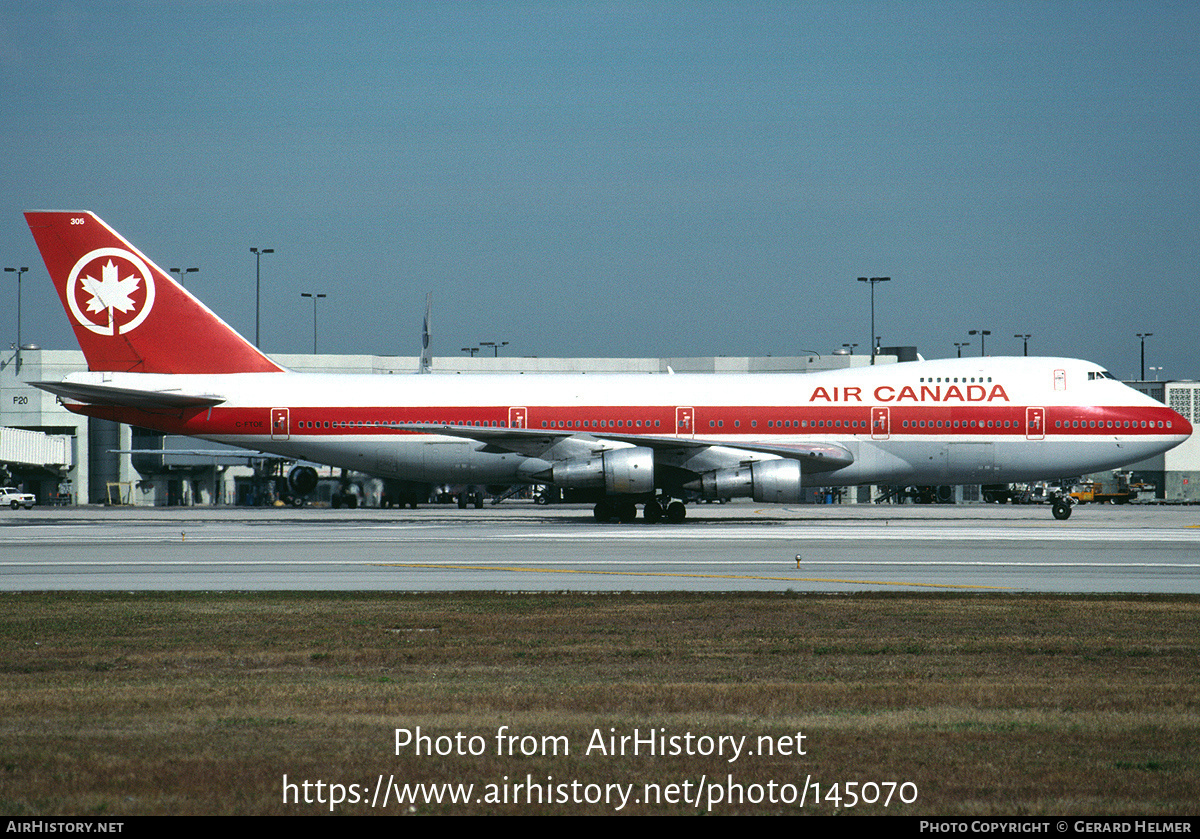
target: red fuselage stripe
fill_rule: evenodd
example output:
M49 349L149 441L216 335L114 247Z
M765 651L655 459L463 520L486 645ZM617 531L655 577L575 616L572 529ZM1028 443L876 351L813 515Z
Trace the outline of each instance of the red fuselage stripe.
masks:
M526 406L524 429L573 430L596 435L695 435L703 437L752 434L759 437L810 435L890 436L967 435L1025 436L1132 435L1180 435L1178 416L1168 407L1035 406L1041 428L1030 424L1033 417L1024 406L863 406L845 407L689 407L686 423L676 424L681 417L675 406L605 407ZM390 435L414 433L391 426L404 423L502 428L510 424L510 406L372 407L213 408L174 414L152 413L126 408L75 406L77 412L173 433L204 435L272 435L273 431L291 436ZM879 411L887 410L886 426L872 425ZM273 418L281 410L286 412L286 421L273 429Z

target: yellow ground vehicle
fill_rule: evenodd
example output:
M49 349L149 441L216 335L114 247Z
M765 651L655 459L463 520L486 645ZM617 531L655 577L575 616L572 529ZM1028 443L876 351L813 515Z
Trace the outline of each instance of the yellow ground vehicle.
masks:
M1109 481L1086 481L1076 484L1068 494L1079 503L1102 503L1123 504L1136 499L1138 495L1139 486L1130 484L1129 479L1129 473L1114 473L1113 479Z

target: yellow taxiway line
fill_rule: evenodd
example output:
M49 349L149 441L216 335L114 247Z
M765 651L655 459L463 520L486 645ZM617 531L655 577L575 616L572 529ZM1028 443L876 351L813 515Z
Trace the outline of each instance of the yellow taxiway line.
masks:
M859 580L832 578L819 578L761 575L716 574L590 570L558 568L538 568L514 566L435 564L414 563L370 563L377 566L428 569L566 574L683 578L765 580L790 582L831 583L858 585L880 585L959 589L1007 590L1008 587L959 584L940 584L897 581Z

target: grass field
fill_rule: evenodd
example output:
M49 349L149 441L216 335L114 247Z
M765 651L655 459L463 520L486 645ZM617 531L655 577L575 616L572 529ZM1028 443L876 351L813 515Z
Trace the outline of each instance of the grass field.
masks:
M353 593L56 593L4 595L0 696L0 812L10 815L259 814L328 813L331 795L341 813L829 813L1002 815L1193 814L1200 810L1200 597L948 595ZM467 803L412 803L368 806L381 776L384 782L474 784ZM604 754L597 746L636 731L681 752ZM396 754L397 731L419 729L427 756L406 745Z

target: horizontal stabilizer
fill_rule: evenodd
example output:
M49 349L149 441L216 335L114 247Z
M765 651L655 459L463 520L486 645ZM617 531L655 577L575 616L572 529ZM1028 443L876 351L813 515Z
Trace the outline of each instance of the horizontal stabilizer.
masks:
M177 390L149 391L108 386L61 382L30 382L31 385L66 399L85 404L128 407L146 410L163 409L207 408L223 403L226 398L210 394L188 394Z

